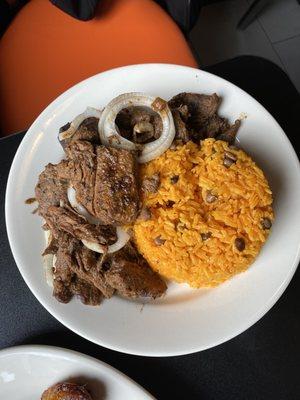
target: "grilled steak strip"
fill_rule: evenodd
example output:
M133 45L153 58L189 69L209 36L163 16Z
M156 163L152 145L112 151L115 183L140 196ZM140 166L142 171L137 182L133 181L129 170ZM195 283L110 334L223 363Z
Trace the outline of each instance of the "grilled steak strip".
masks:
M85 219L71 209L70 207L50 206L46 218L47 223L53 232L60 230L69 233L73 237L79 240L85 240L100 244L101 245L111 245L117 241L116 229L110 226L94 225L87 223Z

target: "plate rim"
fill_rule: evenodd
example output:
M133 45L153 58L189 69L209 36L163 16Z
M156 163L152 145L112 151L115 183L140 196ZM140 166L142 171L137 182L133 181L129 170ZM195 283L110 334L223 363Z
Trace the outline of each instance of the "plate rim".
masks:
M300 259L300 236L297 250L288 275L286 275L285 279L269 299L267 303L262 307L250 318L232 333L217 340L209 345L197 345L189 346L189 350L186 348L180 350L166 351L136 351L125 346L113 345L104 340L97 340L91 339L89 335L74 327L58 315L49 304L41 299L39 294L31 284L28 276L24 273L21 259L17 254L11 232L12 228L12 223L9 217L10 207L9 198L11 195L12 182L15 171L17 161L20 156L21 150L30 140L31 133L47 113L59 103L86 84L100 76L110 75L122 70L133 70L136 68L147 68L160 67L168 69L188 70L199 75L209 76L218 80L225 85L230 86L243 93L244 96L250 97L257 107L267 114L274 124L279 128L281 136L289 150L290 157L297 167L298 174L300 177L300 164L296 153L289 139L279 124L266 108L253 97L241 88L227 80L209 72L199 69L191 67L173 64L157 63L138 64L128 65L111 69L94 75L83 80L74 85L61 94L50 103L38 116L27 131L18 148L13 159L8 176L5 197L5 217L7 234L11 250L15 261L21 275L27 285L33 294L40 303L52 316L66 327L80 336L96 344L106 348L127 354L142 356L157 357L165 357L178 356L190 354L216 347L240 335L256 323L273 307L284 292L292 279L297 269Z
M155 400L155 397L151 394L138 383L134 380L121 371L107 363L94 357L78 351L57 346L45 345L33 344L28 345L21 345L13 346L0 350L0 360L7 357L15 355L28 355L33 354L42 355L46 353L52 355L56 357L68 355L68 356L82 360L87 363L92 364L99 369L105 370L119 379L122 379L123 383L132 387L134 387L144 394L146 400Z

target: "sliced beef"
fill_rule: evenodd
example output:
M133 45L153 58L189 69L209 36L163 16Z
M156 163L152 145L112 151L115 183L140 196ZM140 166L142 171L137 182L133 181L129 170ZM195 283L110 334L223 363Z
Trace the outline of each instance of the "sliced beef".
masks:
M94 200L94 210L97 217L106 224L111 225L125 225L134 222L137 216L139 208L139 193L136 174L136 163L133 154L127 150L104 147L97 147L97 165Z
M136 143L147 143L160 137L162 130L162 121L159 115L149 108L140 106L132 106L121 110L118 114L116 118L116 124L118 128L121 135L126 138Z
M105 273L105 277L108 284L112 287L117 290L120 295L130 298L150 298L154 299L163 295L167 288L165 283L149 266L145 259L138 253L133 245L129 243L122 249L112 255L109 264Z
M190 140L197 142L200 140L211 137L228 141L232 143L239 127L240 122L237 121L232 127L226 118L223 118L218 115L218 110L221 100L216 94L209 95L194 93L180 93L172 98L168 103L172 111L176 132L176 139L185 143Z
M59 176L57 170L57 165L48 164L43 171L39 176L38 182L35 188L35 196L38 203L38 214L44 217L47 215L49 205L50 206L58 206L60 203L62 201L67 203L67 192L68 182L64 179Z
M73 271L78 277L83 279L88 282L99 290L100 290L104 297L109 298L113 296L114 290L106 281L102 270L99 264L95 253L88 249L83 246L79 246L74 253L74 259L77 261L73 263L71 267Z
M116 260L114 259L110 268L105 274L106 280L111 286L117 290L120 295L130 298L150 298L154 299L163 295L166 290L166 283L149 267L122 259Z
M182 106L187 106L188 110L188 113L185 111L186 116L189 115L188 120L196 126L194 127L201 126L208 119L217 113L221 100L217 94L209 95L194 93L180 93L171 99L168 104L171 109L177 109L182 110Z
M96 306L101 304L103 297L102 293L98 288L84 280L81 279L77 277L76 278L72 283L71 286L72 293L80 298L81 302L86 305Z
M77 244L77 241L68 235L61 235L59 239L60 245L56 254L56 258L54 271L53 276L53 294L56 299L60 302L64 303L68 303L72 299L73 295L72 287L72 283L76 278L70 267L72 263L72 253Z
M110 245L116 242L117 237L115 228L111 226L99 225L94 225L87 223L85 219L71 209L70 207L50 206L48 209L48 213L46 217L46 221L54 235L57 230L66 232L78 240L85 240L100 244L101 245Z
M53 294L57 300L63 303L68 303L74 295L78 296L84 304L93 305L99 305L102 299L102 292L88 281L75 274L74 272L76 264L76 259L73 254L82 246L78 241L67 234L61 233L58 241L59 247L56 255L56 259L54 271L53 290Z
M67 147L66 151L68 159L61 162L57 167L59 176L63 179L69 178L76 192L76 197L79 203L85 207L90 213L107 225L121 225L132 223L136 218L138 211L139 199L139 195L136 172L136 162L133 154L127 150L101 146L93 147L90 142L78 141L74 141Z

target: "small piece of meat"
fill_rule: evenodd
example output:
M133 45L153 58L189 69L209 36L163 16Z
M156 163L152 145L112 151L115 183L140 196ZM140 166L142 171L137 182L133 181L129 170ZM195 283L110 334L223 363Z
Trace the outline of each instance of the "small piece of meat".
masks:
M62 382L63 383L58 383L45 390L42 395L41 400L92 400L92 398L85 386L82 386L74 383Z
M176 134L176 138L177 140L181 140L184 144L185 143L192 139L190 138L192 137L186 126L186 124L182 119L180 113L177 109L171 111L173 116Z
M155 193L158 191L160 184L160 178L159 174L155 174L150 177L147 177L143 179L142 183L141 188L144 193Z
M74 253L74 260L76 260L71 267L72 271L80 278L81 278L88 282L99 290L100 290L104 297L109 298L113 296L114 290L106 281L103 272L94 252L88 249L83 246L79 246Z
M67 139L61 140L60 141L61 144L64 149L73 141L80 140L88 141L94 144L100 144L100 140L98 130L98 125L99 119L97 118L91 117L84 120L79 127L72 137ZM71 123L67 123L67 124L60 128L59 133L61 133L69 129Z
M38 203L38 213L43 217L47 216L49 206L58 206L61 201L68 203L67 194L68 181L59 177L57 169L57 165L48 164L43 171L39 176L38 182L35 188L35 196Z
M121 135L126 138L132 141L139 143L147 143L160 137L163 128L162 121L159 115L151 109L147 107L139 106L131 106L121 110L118 114L116 118L116 124ZM138 135L134 135L134 131L138 131L139 130L148 134Z
M108 225L125 225L134 222L137 216L139 209L139 193L136 173L137 171L135 158L132 153L126 150L104 147L97 147L97 166L94 199L94 206L95 216Z
M225 118L220 117L219 115L215 114L204 123L199 129L199 132L200 130L202 136L208 138L214 138L222 132L226 131L230 128L230 124L229 124L227 119Z
M241 121L240 120L236 120L234 124L230 126L229 127L227 130L221 130L222 134L221 132L217 137L218 140L222 140L228 142L229 144L233 144L238 131L241 125Z
M156 298L162 296L165 292L167 288L165 282L161 279L159 275L150 268L147 262L140 253L139 254L132 242L128 242L121 250L108 256L108 260L106 262L106 268L105 276L107 283L117 290L122 296L130 298L146 297L147 298Z
M110 245L116 242L117 238L115 227L100 225L94 225L87 223L85 219L75 212L69 207L64 207L50 206L48 209L48 213L46 217L46 221L55 235L55 231L60 230L66 232L78 240L87 240L102 245Z
M176 139L180 140L184 143L190 140L197 142L200 140L207 138L214 138L216 137L221 140L225 140L232 144L240 126L240 122L238 119L232 127L227 119L219 116L218 113L218 109L221 101L220 97L215 94L209 95L194 93L180 93L172 98L169 102L169 105L172 111L176 132Z
M185 93L180 93L172 98L168 103L171 109L181 108L184 104L188 107L188 111L190 115L190 119L195 119L193 128L198 129L208 119L217 113L221 100L217 94L209 95L194 93L187 93L183 92Z
M118 259L113 259L112 265L105 274L106 280L111 286L117 290L120 295L130 298L150 298L154 299L163 295L167 288L165 282L160 278L158 274L151 270L149 266L128 261L124 259L116 258Z

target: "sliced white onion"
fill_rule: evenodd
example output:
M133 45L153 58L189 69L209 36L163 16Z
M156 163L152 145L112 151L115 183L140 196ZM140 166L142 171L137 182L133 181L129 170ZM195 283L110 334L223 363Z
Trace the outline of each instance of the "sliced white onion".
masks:
M87 109L82 113L75 117L75 119L71 122L70 127L66 130L60 133L59 134L59 141L64 140L69 138L73 136L83 121L88 118L92 117L100 119L101 115L101 111L92 107L87 107Z
M77 202L75 189L73 187L69 187L67 193L68 199L72 207L90 223L94 225L101 224L101 221L90 214L88 212L84 207ZM117 241L113 244L108 247L108 253L112 253L119 250L127 243L130 238L126 231L120 227L116 228L117 237ZM104 253L106 249L106 246L101 245L97 243L88 241L86 240L82 240L82 243L89 249L96 252L100 253Z
M43 263L46 280L48 286L53 287L53 269L55 265L56 257L55 255L51 254L47 254L43 256ZM46 242L47 246L49 245L52 239L52 235L50 230L46 230L48 231L45 231Z
M126 245L127 242L129 241L130 237L126 231L122 228L117 226L116 230L117 236L117 241L113 244L109 246L108 245L107 252L109 253L113 253L119 250ZM106 249L106 246L102 246L99 244L92 242L84 240L82 240L82 243L89 249L96 252L100 253L104 253Z
M147 162L157 157L166 151L170 146L173 141L175 134L175 128L172 114L167 104L167 102L161 110L154 106L156 98L152 96L142 93L135 92L131 93L125 93L113 99L103 110L98 126L99 133L102 144L129 150L135 150L136 146L134 143L122 137L119 133L115 123L116 115L123 109L132 106L144 106L150 108L159 114L162 120L163 128L160 136L158 139L144 145L142 152L138 160L141 164Z
M86 209L86 208L79 204L76 198L76 192L74 188L70 186L67 191L67 196L70 203L72 207L90 223L93 224L97 224L101 223L101 221L90 214Z

